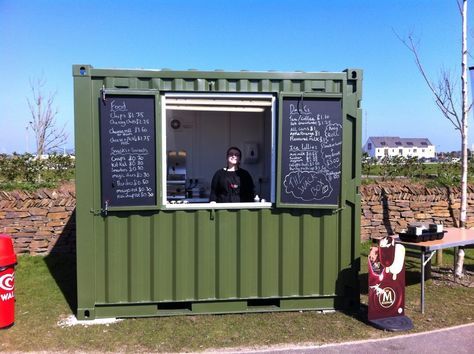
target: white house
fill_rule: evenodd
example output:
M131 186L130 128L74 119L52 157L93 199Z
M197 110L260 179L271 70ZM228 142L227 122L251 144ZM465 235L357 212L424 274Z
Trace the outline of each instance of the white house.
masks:
M408 157L415 157L428 159L435 158L436 154L435 147L427 138L411 138L389 137L369 137L363 148L363 151L368 153L369 156L379 160L385 157L393 157L397 156Z

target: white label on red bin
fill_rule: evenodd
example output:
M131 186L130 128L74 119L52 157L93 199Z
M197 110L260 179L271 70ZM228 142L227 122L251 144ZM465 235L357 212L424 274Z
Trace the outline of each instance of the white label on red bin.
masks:
M0 277L0 288L6 291L12 291L14 288L14 274L6 274Z

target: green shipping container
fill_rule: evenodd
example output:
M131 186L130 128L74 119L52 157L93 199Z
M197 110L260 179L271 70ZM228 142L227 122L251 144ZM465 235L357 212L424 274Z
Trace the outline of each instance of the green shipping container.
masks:
M336 73L278 72L249 72L98 69L88 65L73 65L76 150L78 319L209 313L341 309L359 306L360 221L361 95L362 71L355 68ZM229 203L209 203L209 196L212 177L215 171L225 167L228 146L238 146L242 152L242 167L252 175L257 196L253 202Z

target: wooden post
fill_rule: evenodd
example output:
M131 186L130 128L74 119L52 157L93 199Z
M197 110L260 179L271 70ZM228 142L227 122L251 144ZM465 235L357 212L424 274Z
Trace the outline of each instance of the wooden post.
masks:
M436 265L438 266L442 266L443 264L443 251L441 250L437 250L436 261Z

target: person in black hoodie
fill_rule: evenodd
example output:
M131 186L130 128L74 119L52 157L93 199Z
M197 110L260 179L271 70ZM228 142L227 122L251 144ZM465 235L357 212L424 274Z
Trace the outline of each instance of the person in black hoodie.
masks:
M210 202L226 203L241 202L253 202L255 195L254 189L255 189L251 175L245 170L240 167L240 163L242 154L240 149L234 146L227 149L227 167L226 167L215 172L211 184Z

